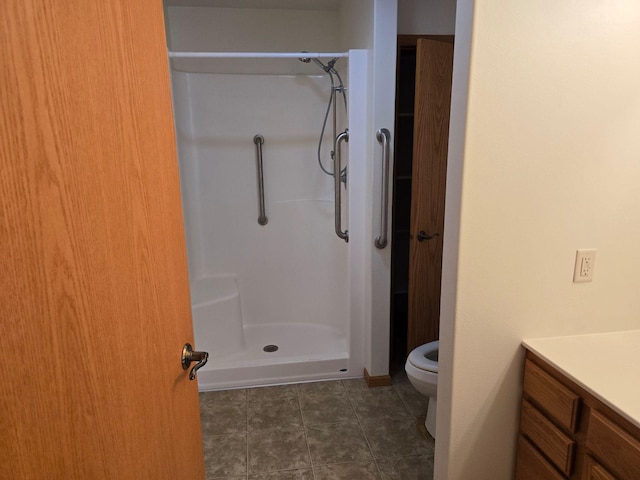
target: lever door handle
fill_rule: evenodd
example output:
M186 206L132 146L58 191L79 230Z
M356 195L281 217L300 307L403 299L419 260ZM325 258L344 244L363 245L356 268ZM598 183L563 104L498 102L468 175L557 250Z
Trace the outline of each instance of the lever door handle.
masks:
M183 346L182 355L182 366L183 370L187 370L192 362L197 362L195 366L191 370L189 376L190 381L195 379L197 370L206 364L208 360L208 352L193 351L191 344L187 343Z
M439 233L429 234L428 234L423 231L419 231L417 237L418 241L421 242L426 240L430 240L434 238L439 236Z

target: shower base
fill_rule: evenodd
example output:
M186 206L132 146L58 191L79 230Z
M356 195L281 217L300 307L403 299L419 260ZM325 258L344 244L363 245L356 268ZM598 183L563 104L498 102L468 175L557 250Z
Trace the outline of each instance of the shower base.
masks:
M266 385L315 380L345 378L361 376L361 372L349 372L348 340L336 330L328 326L304 323L289 323L285 324L247 325L243 327L244 347L223 355L216 355L216 351L209 351L210 355L208 363L198 371L199 391L207 391L225 388ZM206 349L206 345L200 345L201 349Z

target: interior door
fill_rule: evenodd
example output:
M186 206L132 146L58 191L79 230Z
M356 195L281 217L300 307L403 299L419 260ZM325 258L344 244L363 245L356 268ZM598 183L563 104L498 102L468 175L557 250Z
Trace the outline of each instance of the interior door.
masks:
M417 43L414 124L409 261L408 315L408 352L422 344L438 339L439 326L445 196L453 56L453 42L449 40L418 39Z
M0 4L0 99L0 297L0 479L204 479L197 385L180 366L183 343L193 342L187 271L162 8L160 0L103 0L92 2L65 0L3 0Z

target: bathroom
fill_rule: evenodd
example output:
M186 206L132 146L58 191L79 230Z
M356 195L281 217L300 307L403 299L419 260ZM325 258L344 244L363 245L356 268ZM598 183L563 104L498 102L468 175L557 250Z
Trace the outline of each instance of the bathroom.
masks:
M456 2L456 36L449 148L442 289L438 397L435 477L440 479L511 478L514 470L525 338L586 334L639 328L636 272L640 267L636 246L639 230L638 102L640 9L635 2L544 2L502 5L461 0ZM9 203L7 236L39 227L45 233L21 237L9 245L3 317L18 320L3 323L2 351L13 360L3 378L17 395L5 397L10 419L45 413L25 423L24 436L6 428L8 452L28 452L32 461L9 464L26 472L30 464L63 470L60 462L48 462L37 452L59 438L84 440L75 444L86 463L69 461L64 465L90 466L94 452L107 452L93 464L136 469L112 453L118 445L145 444L137 464L164 464L166 458L146 456L178 431L183 418L174 421L153 403L139 385L158 377L156 368L173 365L177 352L160 353L157 324L169 331L185 311L172 305L156 316L152 307L188 281L178 272L158 268L156 276L171 279L168 288L155 290L150 301L135 303L135 288L127 281L130 265L158 265L159 258L172 258L169 251L158 248L150 241L161 236L165 245L174 245L175 218L181 217L165 198L179 197L142 191L139 172L160 192L166 178L162 168L151 169L142 152L152 153L170 174L171 162L160 162L162 152L172 150L173 133L151 124L166 112L162 97L169 89L149 66L154 58L167 60L163 34L158 48L158 12L151 22L134 24L150 27L135 43L120 14L134 20L148 15L132 4L99 10L101 3L74 9L37 10L32 2L7 2L22 22L12 22L13 14L2 17L11 28L2 30L19 54L3 59L19 68L7 69L2 81L7 88L33 83L34 89L14 89L26 108L8 100L6 110L13 116L1 128L41 122L54 133L11 143L10 153L40 140L81 139L64 149L34 150L37 163L10 162L3 174L4 185L31 185L32 200ZM372 310L374 324L365 327L362 363L374 377L386 375L388 352L388 280L366 286L362 311ZM112 396L128 402L127 428L114 437L95 435L74 437L80 424L93 432L115 419L92 407L94 399ZM119 105L131 104L148 93L117 76L119 72L139 72L155 100L141 117L124 108L109 108L110 94L117 90ZM572 283L576 249L598 249L593 282ZM373 122L383 106L370 102L367 157L379 161L380 146L374 136L378 128L386 128L394 109L386 107L384 124ZM373 244L379 219L376 210L369 218L365 264L375 270L390 265ZM88 113L71 136L63 112L77 103ZM57 27L47 42L27 42L27 33L39 40L30 25ZM118 147L123 139L150 139L133 157ZM56 272L45 285L55 285L52 295L41 294L44 276L26 276L23 272ZM75 299L104 299L99 308L68 308ZM73 87L75 103L53 88L38 88L38 84ZM155 320L141 334L133 310ZM93 190L79 202L66 197L85 184ZM136 343L107 344L121 329ZM21 45L36 45L32 51L50 53L50 46L61 46L56 57L32 54ZM87 151L95 153L95 162L54 163L60 158L85 160ZM104 185L127 185L122 195L110 197ZM49 110L55 104L53 121L24 113ZM89 148L97 144L118 149L106 152L105 159ZM38 237L52 242L50 250L31 248ZM28 175L23 165L41 172L46 161L50 176ZM118 28L100 29L101 13L111 19ZM161 205L163 214L146 221L154 203ZM70 350L79 358L111 361L68 362ZM255 161L253 138L258 132L250 132L248 156ZM24 360L24 351L33 352L39 368ZM55 378L67 371L68 389ZM429 18L413 12L404 22ZM416 8L432 2L398 2ZM378 310L366 302L372 298L383 303ZM70 422L56 421L64 412L71 413ZM30 258L36 259L37 269L24 268ZM367 196L378 207L379 191ZM106 251L118 261L102 263ZM144 397L145 405L137 408L134 396ZM126 35L113 39L105 34L125 31ZM258 204L251 206L257 229ZM147 277L155 270L142 268L140 275ZM126 45L116 54L110 53L119 43ZM78 58L97 58L97 62L78 62ZM93 401L81 403L85 390ZM39 305L61 306L50 312ZM2 455L5 463L20 456ZM351 231L355 219L345 214ZM175 337L189 337L176 327ZM119 329L121 316L130 327ZM350 349L349 362L360 356ZM142 245L140 259L131 254ZM356 125L347 125L356 140ZM151 127L136 136L140 125ZM127 386L114 389L117 379ZM269 160L265 135L265 165ZM38 252L55 252L55 258Z
M325 10L261 8L221 8L213 1L210 7L168 6L167 34L172 57L172 83L183 196L196 347L210 352L210 362L197 372L201 390L361 375L364 367L362 297L349 293L358 288L358 273L364 269L358 251L365 239L362 194L368 189L362 180L371 173L362 160L367 146L362 132L366 123L367 53L341 45L340 18L334 4ZM340 158L339 201L335 203L334 158ZM191 51L201 55L208 50L225 58L183 57ZM338 144L332 140L344 131L346 139ZM342 239L335 232L336 221L340 232L350 230ZM338 220L333 204L340 206ZM316 52L330 52L319 59Z
M392 300L389 284L398 260L395 218L393 148L397 110L395 106L396 35L439 35L452 41L454 11L452 1L438 17L421 12L428 22L415 22L415 6L402 4L396 14L394 2L297 2L286 10L286 2L261 2L258 9L250 2L209 2L192 6L188 1L166 1L167 30L188 256L196 349L210 352L208 362L197 371L200 392L314 381L366 378L369 386L391 385L390 373L403 373L407 351L400 352L401 365L397 366L389 345L404 341L389 313ZM404 400L419 404L417 415L424 418L427 397L432 398L425 435L431 443L435 434L435 380L423 402L405 388L387 390L386 407ZM410 139L412 124L403 123L403 140ZM213 465L211 471L229 473L223 465ZM453 50L449 42L449 84ZM336 167L342 174L336 190ZM229 432L225 429L210 428L208 432ZM361 399L352 398L357 411ZM383 94L383 83L393 94ZM406 181L399 190L411 190ZM368 303L366 288L373 289ZM287 469L285 463L270 468ZM381 125L371 134L370 125ZM331 162L340 158L340 168ZM374 288L385 293L374 296Z
M392 333L389 323L389 316L385 313L390 311L392 301L388 295L393 280L389 278L393 267L390 249L376 249L371 240L379 235L380 215L380 163L381 145L374 136L375 132L384 126L389 129L393 138L397 138L395 130L397 125L392 118L393 106L388 104L380 106L381 96L388 99L389 95L379 94L382 83L377 79L367 85L370 89L373 82L378 88L368 94L370 99L373 94L373 105L369 105L368 112L364 107L361 113L365 118L369 114L368 123L369 132L364 134L367 139L361 150L374 159L365 175L373 176L374 182L371 191L364 192L365 186L360 187L356 184L350 184L348 189L343 192L343 199L346 198L347 208L355 208L344 214L343 218L349 225L349 231L352 236L348 244L343 244L333 233L330 224L333 218L328 218L324 228L328 235L333 235L330 241L348 252L345 256L352 268L366 276L365 271L372 273L372 280L370 297L364 292L352 274L354 270L350 271L346 281L349 282L349 295L345 302L352 310L349 316L350 326L350 341L364 337L366 341L364 346L360 352L355 344L351 344L340 352L346 352L342 364L338 363L331 367L338 371L328 375L326 371L317 371L318 375L315 379L330 378L342 378L347 379L359 376L362 369L367 369L366 373L376 380L385 377L388 373L389 359L392 355L390 343ZM461 114L468 106L459 97L456 104L455 90L456 86L454 81L454 93L453 97L450 144L453 148L449 155L450 177L446 183L452 188L447 193L447 203L454 207L447 210L448 222L453 225L446 234L455 240L448 244L450 248L445 247L442 287L443 297L441 334L444 338L445 344L452 345L453 325L453 318L460 319L460 315L454 316L456 296L451 293L457 290L460 300L461 290L455 284L456 275L461 273L455 269L456 261L452 261L453 249L464 247L455 242L462 241L455 236L461 234L457 230L457 223L461 220L455 216L461 213L455 210L462 200L456 175L462 175L459 167L463 153L455 146L461 144L460 136L464 134L464 130L461 126ZM401 1L398 5L398 28L395 33L399 35L410 34L450 35L454 33L453 18L456 10L452 8L452 2L441 2L437 5L433 4L427 5L417 2ZM389 37L383 37L381 32L375 32L374 37L374 56L379 54L383 58L376 57L373 61L373 71L368 75L384 75L390 71L396 71L393 62L385 63L390 58L384 58L380 51L385 42L389 42ZM493 404L491 415L497 415L498 404L516 396L516 386L511 383L507 383L496 391L497 396ZM350 160L357 161L357 156L352 149L357 147L358 135L358 124L349 118L343 126L348 126L351 136L345 157ZM568 327L539 329L540 334L553 334L557 332L581 332L585 333L599 329L597 321L592 321L591 325L587 324L577 328ZM245 153L249 167L253 168L254 146L250 141L255 134L262 133L257 126L255 130L245 133L246 142ZM354 84L348 75L354 72L345 67L345 75L349 80L349 110L348 115L357 115L357 104L352 104L353 100L351 96L358 94L358 86ZM450 435L460 435L459 430L465 428L461 425L455 427L457 421L453 420L453 426L444 429L444 433L436 438L436 442L445 445L452 440ZM504 452L504 457L497 467L496 476L500 476L497 470L512 468L511 450L505 447L500 450ZM451 468L455 470L458 466L448 467L445 459L452 456L458 442L452 446L440 448L442 457L441 468ZM500 428L507 428L516 429L517 413L512 409L513 414L509 417L496 422L496 429L498 424L509 423ZM445 418L452 414L453 409L472 409L471 405L447 402L444 407L446 411ZM317 112L307 114L322 117L326 99L321 95L317 98L315 107L310 107ZM369 218L361 219L356 207L358 198L371 209ZM445 377L445 386L440 388L439 396L450 396L453 385L451 377ZM509 361L509 370L504 374L512 378L519 378L518 370L519 366L518 362ZM474 329L470 328L459 331L456 340L456 345L465 345L466 334ZM445 368L451 368L451 363L454 355L452 350L444 351L444 357L439 358L445 362ZM247 189L255 190L254 180L255 172L249 171L244 173L248 180ZM341 51L347 48L344 43L338 46L334 43L323 48L327 51ZM331 179L324 179L328 186L321 195L326 200L334 194L330 188ZM315 150L317 146L317 133L312 129L308 132L312 145L311 150ZM264 151L265 163L269 162L269 138L265 135ZM264 381L254 378L248 384L264 384L279 383L272 378ZM253 217L257 214L255 199L247 206L247 210ZM271 225L259 226L251 216L257 235L263 235L259 231L268 229ZM469 68L464 63L464 50L460 50L458 68ZM468 348L462 358L466 359L471 354L476 351L476 347L467 344ZM305 381L314 378L311 376L292 378L287 381ZM577 295L585 295L581 292L569 291L566 298L571 298ZM364 46L359 39L351 39L353 46L360 47ZM261 342L265 345L270 344L277 345L279 339ZM478 338L483 338L487 335L488 331L477 331ZM311 30L317 25L312 22L308 21L304 24ZM289 47L284 50L312 50L309 48ZM363 222L360 227L364 233L359 238L358 223L359 219ZM339 59L336 64L340 72L340 65L345 63L345 59ZM628 321L621 320L618 328L624 328ZM300 66L297 59L290 60L296 67ZM494 323L485 319L483 325L489 326ZM459 16L457 22L465 22L465 16ZM345 37L343 31L342 36L338 34L333 35L333 39ZM301 94L308 103L308 95L306 91ZM324 81L326 89L329 82L325 76ZM360 255L360 264L353 256ZM508 437L498 441L511 442ZM341 21L333 21L334 28ZM354 174L349 181L357 181ZM365 312L370 312L371 316L367 319ZM457 437L459 442L464 443L462 437ZM524 338L527 334L523 331L520 336ZM500 332L510 331L501 327ZM247 385L246 381L235 386ZM356 164L351 164L350 168L357 168ZM562 305L563 301L558 299L557 304ZM286 95L295 95L290 90ZM469 466L465 466L466 471L471 471ZM574 235L566 230L567 236ZM366 298L370 299L371 304L367 304ZM513 355L517 355L516 350L512 350ZM353 321L359 317L361 322ZM490 441L482 445L491 445ZM385 55L389 56L390 52L386 51ZM234 384L228 384L221 387L230 386ZM393 199L393 189L390 193ZM190 220L187 212L187 222ZM207 374L205 368L202 374ZM452 321L446 322L447 317ZM174 86L178 83L174 79ZM177 118L181 114L176 112ZM525 328L526 332L532 328ZM345 368L346 372L339 372ZM359 297L362 292L366 294ZM366 258L361 258L364 253ZM456 382L461 381L456 377ZM233 50L230 46L226 48ZM543 261L541 265L547 264ZM513 287L518 284L514 282Z
M261 3L258 9L250 2L208 2L206 8L178 0L166 2L167 29L195 332L197 348L210 351L210 361L198 371L200 390L205 390L318 379L362 377L363 371L375 381L387 381L390 358L390 291L393 238L393 144L395 112L395 77L396 35L452 35L454 12L452 1L438 16L421 14L430 21L415 22L416 7L409 3L397 12L390 2L297 2L294 9L285 10L286 2ZM341 160L340 188L335 189L333 158ZM343 141L334 141L342 131Z
M583 313L587 321L579 324L576 320L571 320L565 323L557 324L552 321L549 323L545 322L533 321L533 315L538 316L545 312L547 316L552 316L550 310L551 306L563 308L569 308L573 313L572 317L577 318L578 312L584 310L585 306L577 307L579 299L585 297L588 293L589 286L578 291L570 285L566 286L561 286L557 284L565 273L564 270L570 270L571 266L560 271L557 267L546 272L545 270L539 270L537 275L546 278L550 275L555 279L551 284L555 285L556 291L562 291L565 295L560 295L556 294L551 296L551 300L542 304L533 304L533 298L538 298L525 293L531 286L530 282L524 278L520 281L511 282L507 289L515 293L507 298L512 299L508 302L504 302L507 310L515 309L522 318L522 320L514 323L509 319L505 318L502 314L495 316L495 318L489 318L490 312L494 312L494 308L486 308L487 313L479 315L482 320L477 325L470 320L466 321L460 315L460 310L456 315L456 301L462 304L466 301L472 302L477 307L478 300L474 298L465 296L461 287L463 284L459 285L456 283L460 278L469 280L475 275L479 278L483 278L483 285L477 287L476 291L483 291L491 285L494 285L494 277L496 287L502 284L498 281L498 277L491 276L488 283L486 277L482 275L477 275L473 266L475 263L464 264L462 270L456 271L455 265L457 261L452 256L455 249L472 248L469 246L473 245L473 251L477 251L480 245L485 245L485 251L495 251L490 247L493 245L502 245L501 251L496 260L500 266L502 263L501 258L507 251L514 259L518 257L514 251L512 255L509 248L505 249L504 240L494 237L501 232L509 232L512 238L515 231L513 225L504 222L502 218L510 218L512 217L492 216L487 212L482 214L480 212L476 213L477 217L472 217L468 212L479 208L484 205L487 199L491 199L495 202L499 202L497 195L501 192L508 196L512 189L507 182L503 184L494 179L491 183L492 187L492 195L486 196L482 202L469 203L473 200L466 200L468 206L465 215L469 215L469 221L471 225L474 225L472 218L491 218L496 224L496 228L488 231L485 225L477 225L475 230L485 232L480 238L473 236L473 240L471 240L472 233L467 233L469 239L458 231L456 225L463 221L460 217L460 212L456 212L456 208L460 208L460 203L462 199L460 195L460 183L459 179L463 174L461 168L463 156L473 155L474 149L462 151L457 146L463 144L462 139L465 134L464 124L462 114L469 107L463 99L465 96L460 93L456 88L460 89L465 80L461 80L457 85L454 81L451 128L451 137L450 144L452 148L449 155L450 177L447 182L448 187L447 198L448 210L448 217L447 221L450 226L448 234L452 234L449 238L455 239L447 244L450 246L449 251L445 246L444 258L443 283L442 287L443 291L442 320L443 323L440 337L444 337L445 344L454 345L454 333L453 326L455 317L455 324L459 327L464 324L466 326L461 330L456 330L455 337L455 344L458 348L459 362L472 362L463 370L473 372L474 370L472 358L476 355L481 355L483 351L472 339L474 338L470 332L474 332L475 338L502 338L506 332L510 332L520 338L533 335L549 335L567 333L585 333L602 330L603 328L624 329L634 325L634 321L630 320L628 312L624 313L611 327L606 327L601 324L595 316L595 314L591 311ZM506 382L505 378L513 380L520 378L519 367L519 363L515 360L520 354L518 345L506 343L505 338L504 348L505 355L501 357L505 360L509 366L508 370L494 377L496 381L504 380L506 383L494 393L481 389L478 391L485 391L483 399L491 405L493 405L487 414L487 418L491 421L493 426L500 431L516 431L517 413L514 406L509 406L510 416L506 417L500 416L498 412L505 406L505 402L508 402L517 395L516 384L511 381ZM461 412L471 412L475 408L471 399L476 398L470 391L468 396L454 397L458 399L452 403L448 403L445 408L448 411L440 414L453 419L452 423L436 441L442 442L443 448L440 449L443 460L441 464L443 468L451 468L451 476L457 475L464 477L464 471L468 473L474 469L473 465L479 468L486 468L486 466L479 464L481 455L473 456L477 459L476 463L471 462L463 467L454 465L449 467L444 467L448 464L446 458L454 458L455 455L460 455L459 449L465 449L466 443L470 441L468 436L462 433L466 430L466 426L455 419L465 417ZM539 252L546 251L550 258L554 259L556 265L562 264L562 259L566 262L571 263L572 250L580 247L579 242L596 243L599 237L591 235L585 232L579 233L578 227L570 228L571 222L564 224L565 226L558 228L557 224L563 217L561 212L556 212L556 215L552 214L544 218L535 217L536 221L531 225L549 225L549 231L555 232L555 235L560 235L564 242L571 243L570 249L568 244L565 248L566 252L559 258L561 252L556 252L553 243L548 244ZM498 436L497 439L490 442L482 442L479 444L474 444L474 448L487 449L491 448L492 453L486 452L487 456L495 455L495 451L504 452L503 456L500 461L496 463L493 468L497 469L494 471L496 478L501 477L505 472L512 468L513 463L512 454L512 447L509 447L513 441L510 436ZM413 27L412 23L418 18L422 19L428 22L428 18L432 18L432 12L425 12L421 15L415 15L407 14L407 12L416 12L412 9L418 8L419 2L399 2L399 25L406 25L410 29ZM617 297L621 294L613 292L627 292L630 287L621 285L617 281L613 284L607 286L607 291L602 294L594 297L600 300L589 300L586 304L594 304L599 308L605 306L611 306L612 299ZM383 353L388 343L384 338L385 336L384 332L386 326L383 325L384 321L373 317L372 322L378 321L377 327L366 333L369 337L372 343L377 343L382 348L374 350L377 354L381 354L379 358L386 358L389 353ZM457 36L456 44L458 48L458 62L454 68L459 68L458 72L467 72L468 64L465 63L471 55L467 37L461 37ZM444 34L449 34L453 33L452 23L445 22L451 29L438 30L438 25L431 24L431 30L425 30L417 29L402 31L402 27L399 27L397 34L406 33L412 33L417 34L421 33ZM587 201L592 207L590 210L592 215L604 215L601 204L610 204L614 201L610 198L605 201L602 197L598 196ZM559 193L562 187L567 191L573 191L574 187L570 186L565 183L555 185L551 183L552 192L556 192L552 199L556 204L563 205L565 201L564 195ZM371 370L369 373L385 375L387 366L384 360L376 364L376 355L369 357L370 353L365 353L365 358L370 358L371 364L370 366ZM469 28L465 21L470 22L471 14L466 10L468 16L459 15L457 21L456 32L461 31L467 31L464 29ZM561 16L558 20L558 29L565 28L565 24L561 22L567 22L566 28L570 28L575 22L588 22L588 19L581 17L571 21ZM445 380L446 383L439 394L451 399L452 391L454 385L450 377ZM512 276L516 270L516 266L521 265L521 261L513 261L509 262L510 266L504 265L503 270L505 275ZM528 129L535 128L536 116L533 111L528 117L524 117L522 122ZM439 359L445 363L445 368L451 369L451 365L455 354L451 351L446 351L443 359L442 355ZM608 170L605 172L598 170L598 176L601 182L606 182L611 179L613 174ZM456 377L455 385L465 390L471 387L461 384L462 378L471 379L466 375L461 372L459 377ZM519 203L514 201L513 196L510 196L508 202L499 203L500 207L496 211L501 212L505 211L506 205L515 205ZM479 260L479 265L484 265L485 271L495 271L496 263L491 265L487 263L490 256L485 260ZM383 304L387 300L386 296L380 296L374 295L372 296L382 301L383 306L379 306L373 311L389 311L387 306ZM576 64L580 65L581 58L579 54L574 57L561 57L569 64ZM516 235L514 239L514 244L521 245L531 245L531 240L524 241L521 235ZM537 178L539 183L545 183L546 177L542 176L542 172L538 172L535 170L528 175L533 175L533 178ZM578 226L583 220L584 214L575 212L574 209L567 206L567 211L573 211ZM513 178L525 178L523 172L527 172L531 169L524 168L518 164L519 169ZM543 268L544 265L549 265L549 259L545 259L538 257L534 252L534 257L537 258L539 268ZM526 196L519 205L527 210L535 209L529 203ZM490 44L490 48L499 51L501 48L509 51L510 45L498 45ZM510 19L514 26L520 24L520 17L514 12ZM532 150L547 155L547 150L543 150L547 144L543 143ZM563 158L562 160L556 160L558 165L567 165L568 168L573 165L569 160ZM389 261L388 257L380 262L372 261L372 269L374 265L379 268ZM567 140L570 146L574 142L578 142L578 132L576 132L575 137L571 137ZM371 140L370 143L373 147L373 158L377 158L375 149L377 148L375 141ZM500 167L489 164L487 171L495 171ZM630 227L615 226L622 232L628 232ZM520 104L526 99L520 97L517 101L513 101L514 106ZM537 47L540 52L548 52L551 46L547 48ZM383 269L382 275L377 275L376 278L385 278L387 270ZM494 63L495 59L491 57L482 65ZM536 238L538 242L541 236L532 233L529 238ZM378 127L392 123L387 120L385 123L375 125ZM389 287L385 284L379 291L386 291ZM528 189L521 185L520 191L525 193ZM523 112L518 111L511 114L517 117ZM505 152L498 152L498 159L503 156ZM371 249L372 255L380 254L382 252L377 252ZM538 195L533 195L529 198L538 200ZM460 412L459 414L451 418L452 412ZM504 129L505 127L497 124L495 128ZM485 111L492 111L491 107L484 107L484 103L482 107L488 109ZM498 84L501 77L493 80ZM464 74L460 73L458 78L464 78ZM629 201L622 198L623 205ZM534 323L538 326L535 329L531 327ZM617 191L615 196L620 196L621 192ZM514 34L510 30L504 34ZM527 231L531 228L527 226L523 231ZM448 444L453 441L454 443L446 447L443 446ZM477 182L474 176L474 180L465 180L468 181ZM372 338L379 334L381 338ZM545 292L551 287L544 287ZM591 9L598 9L594 6L590 6ZM482 145L476 148L487 148ZM507 28L500 23L502 29ZM589 24L589 28L597 28ZM522 84L528 84L523 79ZM537 91L538 86L531 91ZM516 151L511 152L516 157ZM604 150L611 150L611 146ZM372 198L379 198L375 194ZM353 124L348 126L353 129ZM476 435L481 435L477 430ZM637 198L632 195L629 198ZM441 7L439 12L444 11ZM486 309L482 308L479 310L483 311ZM601 168L594 166L594 169ZM462 400L467 397L469 400ZM462 469L462 472L455 470ZM592 44L591 48L596 48ZM476 173L474 169L470 171ZM371 229L375 231L375 226ZM455 237L460 234L460 238ZM558 153L553 156L556 158ZM498 443L502 446L497 447ZM607 182L602 185L608 185ZM471 173L465 172L466 175ZM479 193L478 196L473 198L479 198ZM437 7L434 11L438 11ZM493 24L497 29L497 25ZM468 124L466 128L470 128ZM531 165L535 165L534 161ZM479 325L483 325L482 329ZM486 190L483 187L482 191ZM390 127L392 132L394 130ZM514 148L510 146L507 148ZM470 183L474 185L477 183ZM509 360L506 360L507 356Z

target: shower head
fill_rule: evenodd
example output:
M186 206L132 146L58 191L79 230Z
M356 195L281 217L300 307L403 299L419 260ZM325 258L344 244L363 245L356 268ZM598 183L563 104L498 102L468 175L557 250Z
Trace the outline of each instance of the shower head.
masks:
M301 57L297 59L304 63L309 63L312 61L317 65L324 71L329 74L337 74L337 70L333 67L338 60L338 57L331 59L326 65L316 58ZM308 53L307 51L303 51L300 53Z
M302 58L298 58L298 60L304 63L308 63L307 64L311 62L311 58L307 57L300 57ZM308 51L303 51L300 53L308 53Z

